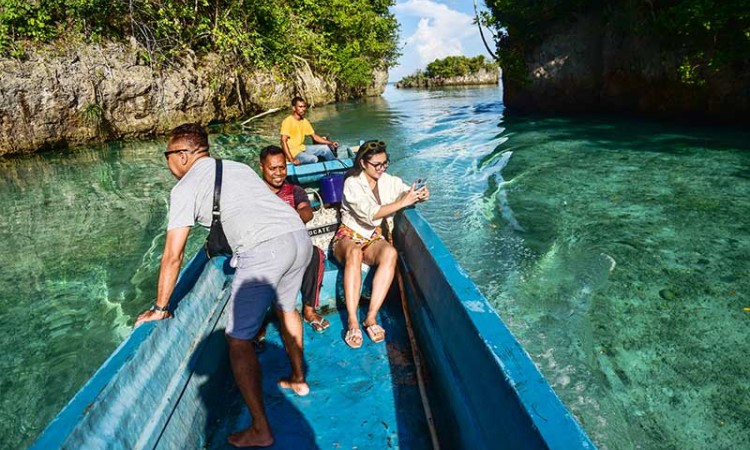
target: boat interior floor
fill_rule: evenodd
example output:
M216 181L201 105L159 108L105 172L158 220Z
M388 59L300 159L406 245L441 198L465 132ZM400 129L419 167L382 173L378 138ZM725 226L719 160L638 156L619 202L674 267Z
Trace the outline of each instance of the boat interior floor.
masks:
M265 407L275 440L272 449L392 449L431 449L430 435L420 397L410 343L398 295L391 295L379 312L379 321L386 331L385 342L374 344L363 330L363 346L353 350L344 341L347 320L344 309L334 310L324 315L332 325L323 333L315 333L304 323L304 364L310 395L301 397L277 385L278 380L289 375L290 368L280 335L278 321L272 320L268 326L265 347L260 356ZM247 428L252 422L247 409L231 377L221 394L225 399L208 420L205 447L211 449L233 448L227 442L228 434ZM360 309L360 322L366 310L364 299Z

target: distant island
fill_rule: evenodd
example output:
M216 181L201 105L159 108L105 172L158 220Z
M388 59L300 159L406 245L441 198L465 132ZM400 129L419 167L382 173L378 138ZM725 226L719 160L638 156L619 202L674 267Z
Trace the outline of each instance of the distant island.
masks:
M397 88L425 88L441 86L450 86L499 84L499 66L494 62L486 61L483 55L471 58L463 56L450 56L443 59L437 59L428 64L424 71L418 70L413 74L405 77L395 84Z

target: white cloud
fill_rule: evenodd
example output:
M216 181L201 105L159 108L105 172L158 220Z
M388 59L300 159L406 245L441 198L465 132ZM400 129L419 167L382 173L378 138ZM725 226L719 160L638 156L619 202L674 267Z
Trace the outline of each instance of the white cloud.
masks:
M472 22L474 17L452 9L448 5L429 0L409 0L405 2L397 3L392 9L402 26L409 21L419 20L416 28L407 36L402 36L403 55L399 61L399 66L391 70L390 79L397 80L416 71L423 68L435 59L458 55L473 56L485 53L476 26Z
M422 66L438 58L442 58L453 55L461 55L463 50L462 42L458 36L451 36L439 30L445 29L436 24L432 24L430 18L422 18L419 22L416 32L406 39L405 43L407 47L415 47L418 58L417 62Z

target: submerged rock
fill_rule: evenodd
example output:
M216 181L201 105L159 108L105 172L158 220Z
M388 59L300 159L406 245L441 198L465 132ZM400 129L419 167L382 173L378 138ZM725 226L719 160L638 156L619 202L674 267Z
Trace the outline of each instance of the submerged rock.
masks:
M669 301L674 300L678 297L677 293L670 289L666 288L659 291L659 293L660 297L664 299Z

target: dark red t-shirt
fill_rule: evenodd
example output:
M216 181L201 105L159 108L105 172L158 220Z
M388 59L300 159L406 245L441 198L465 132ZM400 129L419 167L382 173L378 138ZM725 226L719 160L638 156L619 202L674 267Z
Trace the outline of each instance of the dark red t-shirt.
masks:
M309 200L307 194L304 189L297 185L291 183L285 182L279 191L276 195L296 210L298 205L305 202L309 203Z

